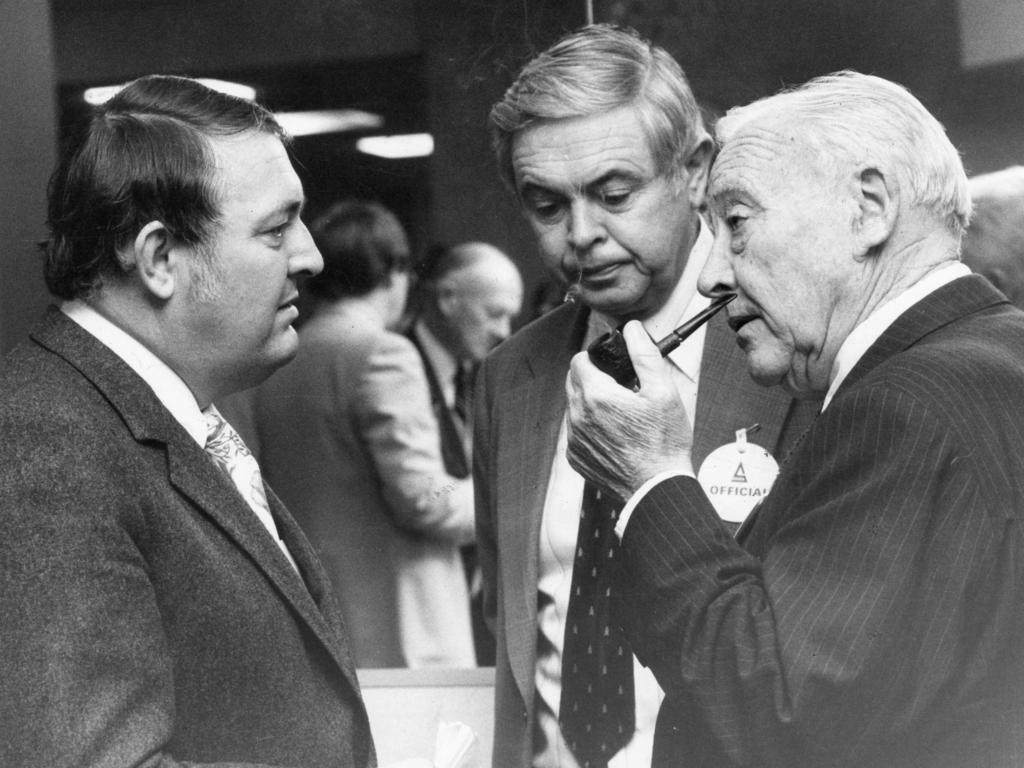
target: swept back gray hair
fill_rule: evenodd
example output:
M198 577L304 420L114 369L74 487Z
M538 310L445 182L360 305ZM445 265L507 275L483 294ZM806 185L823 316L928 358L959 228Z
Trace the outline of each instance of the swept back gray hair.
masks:
M635 107L643 125L656 166L663 173L677 173L683 170L687 156L707 135L699 108L681 67L666 51L652 44L630 29L607 25L590 25L568 35L529 62L490 113L490 131L501 177L511 188L515 189L512 146L516 133L538 121L594 116L625 105Z
M936 118L904 87L882 78L846 70L813 79L802 85L728 111L716 124L716 137L723 148L739 130L752 123L789 126L826 160L846 159L857 164L869 164L897 181L909 205L932 211L956 237L961 237L969 221L971 205L966 176L960 156Z

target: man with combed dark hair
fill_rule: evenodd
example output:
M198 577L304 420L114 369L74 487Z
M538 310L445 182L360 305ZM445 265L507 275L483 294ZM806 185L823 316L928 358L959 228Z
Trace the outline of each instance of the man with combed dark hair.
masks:
M676 425L688 419L672 389L667 367L636 323L624 329L641 386L628 392L578 355L569 376L570 460L587 478L629 501L619 521L621 616L638 657L652 669L667 693L654 739L657 766L745 766L765 768L981 768L1020 766L1024 753L1024 460L1024 314L957 259L971 204L961 159L938 122L906 89L881 78L844 71L730 111L717 124L720 151L711 172L708 203L717 235L699 284L707 295L737 294L726 311L756 382L823 399L821 413L783 464L775 485L736 539L722 535L708 496L694 478L692 443Z
M51 292L62 301L6 360L0 382L0 652L0 763L6 767L215 764L327 767L374 765L374 750L340 612L319 560L286 509L263 483L256 462L211 403L220 396L255 384L296 354L296 278L321 271L321 257L300 218L305 198L277 122L259 105L213 91L190 79L154 76L135 80L94 112L87 127L69 147L51 183L46 275Z
M497 635L494 765L503 768L534 766L641 768L650 764L654 724L662 693L651 673L635 662L608 604L615 548L609 523L623 502L600 494L569 467L564 451L565 379L571 357L601 333L635 317L658 339L709 304L697 291L697 277L710 249L711 233L700 214L713 146L684 73L668 53L628 30L598 24L572 33L529 62L490 114L499 171L520 202L547 269L562 276L575 298L514 335L484 361L476 398L474 450L478 543L485 587L484 610ZM802 413L784 393L760 390L744 375L742 358L723 319L718 317L672 353L673 382L696 424L697 461L736 439L736 433L759 423L754 440L781 458L796 434Z
M394 329L405 308L411 259L406 234L395 215L379 204L351 199L334 205L310 226L324 260L324 270L306 284L314 299L310 320L300 328L297 359L256 390L254 414L267 475L315 543L339 595L359 667L475 667L469 593L459 548L472 540L474 523L472 481L445 468L437 420L431 406L427 378L414 345Z

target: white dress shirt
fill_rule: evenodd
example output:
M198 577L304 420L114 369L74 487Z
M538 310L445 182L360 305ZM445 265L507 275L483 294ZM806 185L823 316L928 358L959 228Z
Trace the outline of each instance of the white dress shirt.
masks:
M61 303L62 312L105 346L128 365L151 389L161 403L199 446L205 450L207 435L206 419L189 387L171 368L137 340L108 320L83 301L73 300ZM261 514L254 511L258 518L284 553L291 564L298 570L290 552L280 537L275 523L269 513Z
M563 418L550 476L542 517L539 552L538 613L539 639L535 681L540 700L537 709L537 723L546 736L546 749L533 757L535 768L577 768L577 763L561 735L557 716L561 692L561 665L566 619L584 483L584 479L569 466L566 456L566 424ZM655 340L666 335L684 320L705 308L711 301L696 292L697 280L709 253L712 240L708 227L704 223L679 282L665 305L643 325ZM664 695L651 672L634 658L634 677L636 709L634 738L609 761L609 768L649 768L651 761L655 720ZM693 422L706 326L701 328L667 357L675 366L674 379L688 417ZM590 318L584 346L612 326L610 320L594 312Z

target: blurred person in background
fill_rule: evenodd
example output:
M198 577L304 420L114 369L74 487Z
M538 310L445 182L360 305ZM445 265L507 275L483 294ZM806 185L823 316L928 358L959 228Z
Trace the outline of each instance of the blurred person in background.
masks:
M513 322L522 309L523 285L519 270L508 256L492 245L480 242L467 242L452 247L436 246L430 249L419 269L415 306L407 335L420 353L429 385L432 405L441 430L441 443L446 469L455 477L464 478L470 476L472 459L472 399L477 368L487 353L510 335ZM473 545L462 549L472 593L474 634L478 663L491 667L494 662L494 637L482 619L480 576Z
M1024 308L1024 166L1013 166L994 172L971 177L968 182L974 208L969 226L962 245L962 260L974 271L986 277L1018 307Z
M403 314L409 284L410 255L406 234L394 214L379 204L354 200L338 203L310 226L324 259L324 271L306 284L314 303L311 318L299 329L299 350L294 362L254 392L253 411L265 471L318 550L339 595L359 667L470 667L475 665L468 590L459 548L473 539L472 480L447 472L440 450L438 422L431 407L429 389L417 351L408 339L392 330Z

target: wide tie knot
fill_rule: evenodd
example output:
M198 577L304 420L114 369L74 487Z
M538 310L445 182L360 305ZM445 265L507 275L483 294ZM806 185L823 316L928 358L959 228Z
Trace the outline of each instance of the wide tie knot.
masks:
M208 453L223 462L230 463L237 461L239 457L253 456L240 436L213 406L204 413L207 429L205 449Z

